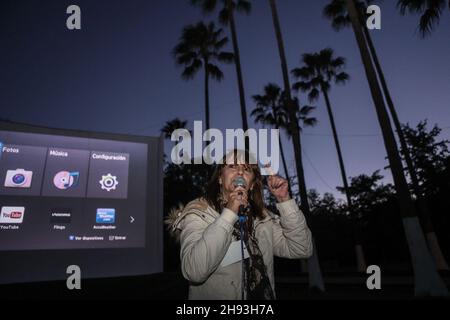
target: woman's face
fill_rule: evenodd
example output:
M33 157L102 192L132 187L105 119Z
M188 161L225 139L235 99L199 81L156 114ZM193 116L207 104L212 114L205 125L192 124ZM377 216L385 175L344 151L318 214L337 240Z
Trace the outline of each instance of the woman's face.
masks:
M252 188L253 181L255 177L251 166L244 163L240 164L238 161L236 164L225 164L222 170L222 173L220 178L224 191L228 193L232 192L235 188L234 181L236 177L240 176L244 178L246 182L245 190L249 191L248 190Z

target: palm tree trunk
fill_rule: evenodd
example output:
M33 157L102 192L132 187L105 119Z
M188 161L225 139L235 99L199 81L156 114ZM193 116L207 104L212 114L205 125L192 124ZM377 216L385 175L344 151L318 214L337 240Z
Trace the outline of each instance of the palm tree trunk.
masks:
M289 190L290 188L290 178L289 173L287 167L287 166L283 149L283 146L281 140L279 142L280 152L284 169L285 173L286 179L289 183Z
M208 61L206 60L204 61L205 67L205 77L204 81L205 97L205 121L206 127L205 131L207 132L206 141L204 144L206 148L211 142L209 141L210 139L209 132L206 130L210 129L210 115L209 94L209 80ZM211 159L208 159L208 163L211 163Z
M310 217L310 210L308 201L306 184L304 174L301 147L301 142L300 131L297 117L296 116L295 107L292 98L286 58L282 34L277 11L275 0L269 0L279 52L283 77L285 92L287 100L290 105L288 108L289 112L290 124L294 149L295 161L301 201L301 208L307 219ZM317 290L323 292L325 288L314 241L313 239L314 248L312 256L308 260L308 265L309 285L310 289Z
M331 105L328 94L323 85L322 84L321 89L325 100L328 113L332 129L335 144L338 156L338 159L343 183L351 219L355 246L355 252L358 272L366 272L367 266L365 260L360 234L357 226L355 214L353 211L353 206L350 194L349 189L345 167L341 150L340 143L338 138L337 131L332 110Z
M432 224L430 211L425 199L420 191L419 184L412 159L406 141L398 115L391 96L378 58L377 53L369 32L367 28L363 28L365 37L367 41L378 75L386 100L400 143L401 147L410 177L414 192L418 200L420 217L422 221L422 226L426 235L427 242L433 256L437 265L438 270L449 270L449 267L445 258L443 255Z
M232 1L228 0L227 5L229 16L229 21L233 46L235 62L238 84L239 94L241 111L242 123L242 127L244 131L248 130L247 112L246 109L245 94L241 66L239 48L237 39L237 35L234 17L234 13L232 7ZM246 140L247 145L247 139Z
M205 95L205 116L206 130L210 129L210 115L209 96L209 74L207 64L209 62L205 61L205 77L204 81Z
M352 24L353 29L360 52L366 75L374 102L386 149L397 194L399 205L413 266L415 281L415 295L448 296L448 291L442 279L438 273L433 260L427 248L426 243L409 191L405 177L403 172L403 168L394 135L378 81L368 48L364 38L363 27L360 22L359 15L353 0L346 0L347 7Z
M279 143L280 153L281 155L283 166L285 173L286 179L288 182L288 187L290 196L292 197L291 184L291 182L287 166L284 153L283 146L280 138ZM279 129L277 125L275 129Z

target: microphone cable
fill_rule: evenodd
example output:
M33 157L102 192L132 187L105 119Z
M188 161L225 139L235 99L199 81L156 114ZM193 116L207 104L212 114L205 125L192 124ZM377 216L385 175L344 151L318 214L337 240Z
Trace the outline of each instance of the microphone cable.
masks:
M239 217L240 230L241 236L240 234L241 250L241 254L242 258L241 263L241 299L244 300L245 294L245 273L244 260L245 256L244 251L244 242L245 232L244 223L246 222L247 218L243 212L242 208L240 208Z

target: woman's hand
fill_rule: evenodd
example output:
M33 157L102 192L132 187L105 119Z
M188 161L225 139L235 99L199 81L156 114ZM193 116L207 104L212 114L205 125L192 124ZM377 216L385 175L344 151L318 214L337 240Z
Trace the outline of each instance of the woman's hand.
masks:
M287 180L277 175L272 175L268 177L268 185L270 192L274 195L278 202L284 202L290 200L289 189Z
M238 215L240 206L242 205L247 208L248 204L247 191L242 187L238 187L228 195L228 197L226 207Z

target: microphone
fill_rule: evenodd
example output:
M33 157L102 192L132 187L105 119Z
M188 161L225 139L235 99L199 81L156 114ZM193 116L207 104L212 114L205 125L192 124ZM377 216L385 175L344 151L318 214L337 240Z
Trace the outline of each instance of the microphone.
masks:
M241 257L242 257L241 264L241 276L242 282L244 282L245 276L245 270L243 260L244 262L245 257L244 252L245 230L244 223L246 222L247 218L245 214L245 207L244 205L240 205L238 214L239 218L240 231ZM245 179L241 176L237 176L233 181L235 188L240 187L246 188L247 183ZM245 296L244 293L244 287L242 284L241 289L241 295L243 301ZM239 195L243 195L243 191L239 191Z
M237 176L233 181L235 188L240 187L241 187L245 188L247 185L246 180L241 176ZM240 216L244 215L245 210L245 206L244 205L240 205L238 215ZM243 191L239 192L239 195L243 195Z

